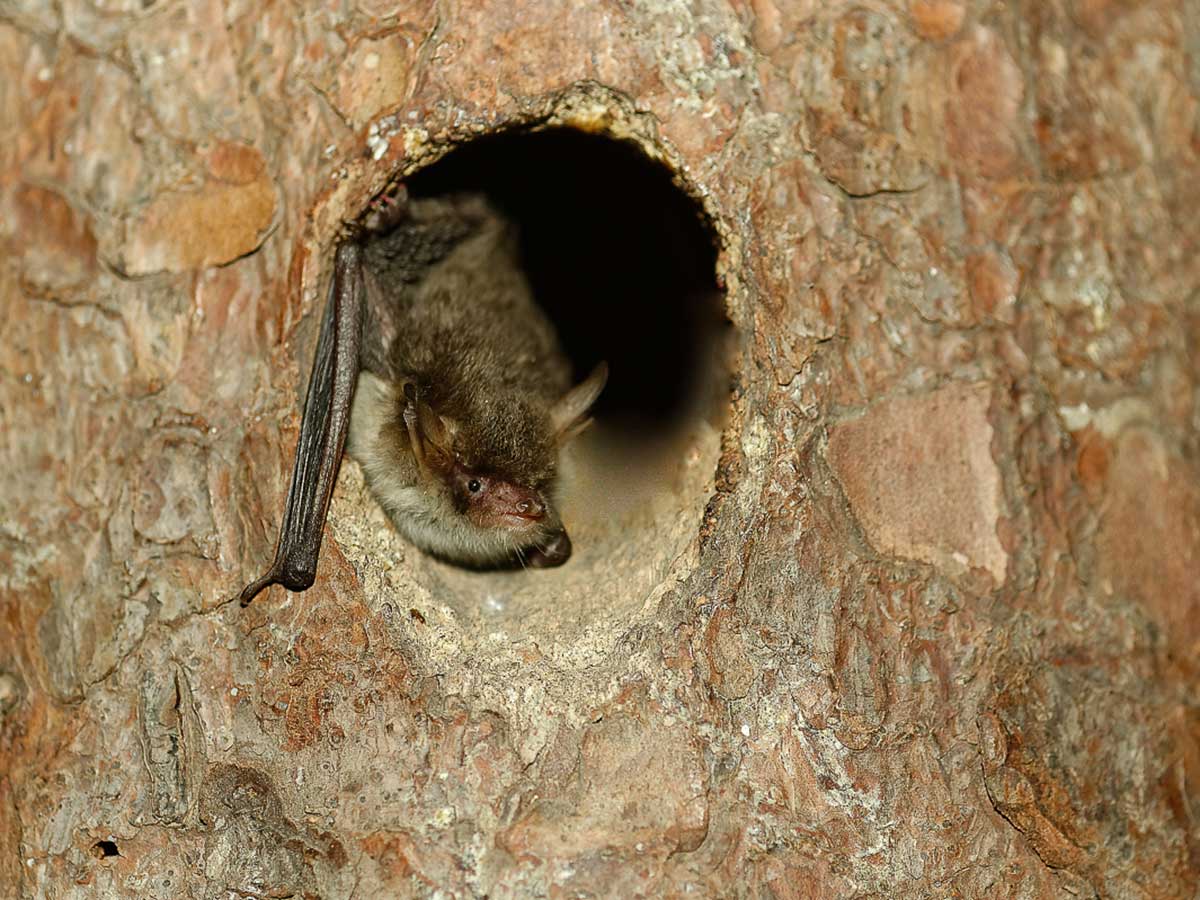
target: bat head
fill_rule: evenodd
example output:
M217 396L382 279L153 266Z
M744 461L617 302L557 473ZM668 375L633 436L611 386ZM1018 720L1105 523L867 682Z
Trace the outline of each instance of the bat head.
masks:
M413 384L405 385L403 417L414 456L429 485L442 493L453 509L477 529L507 531L518 544L534 544L540 548L529 560L536 565L558 565L570 556L570 544L552 501L559 449L591 423L588 412L605 384L608 368L602 363L580 384L568 391L548 408L520 395L501 396L490 392L464 397L421 396Z

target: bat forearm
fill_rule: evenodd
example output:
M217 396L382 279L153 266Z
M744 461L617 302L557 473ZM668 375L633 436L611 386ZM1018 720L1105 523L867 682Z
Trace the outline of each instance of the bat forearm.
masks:
M364 300L361 247L348 241L339 246L306 397L294 466L274 561L268 572L245 588L239 598L244 607L262 590L275 582L295 591L307 589L314 581L326 515L343 452L360 362Z

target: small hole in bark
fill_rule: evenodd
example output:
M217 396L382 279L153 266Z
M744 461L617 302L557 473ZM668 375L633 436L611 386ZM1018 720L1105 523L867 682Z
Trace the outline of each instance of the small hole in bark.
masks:
M453 607L461 620L489 633L508 623L510 633L538 640L568 640L610 621L606 640L629 623L697 535L705 504L710 496L729 393L731 332L716 275L716 236L698 203L675 184L670 171L631 143L567 128L512 130L475 139L403 181L413 199L478 192L517 226L523 265L535 298L553 324L578 382L602 359L610 366L608 383L592 411L596 424L568 447L562 465L561 513L575 548L571 560L561 568L534 572L470 572L425 558L421 564L439 583L433 593Z
M110 840L101 840L92 845L91 854L96 858L102 860L107 859L121 855L116 843Z

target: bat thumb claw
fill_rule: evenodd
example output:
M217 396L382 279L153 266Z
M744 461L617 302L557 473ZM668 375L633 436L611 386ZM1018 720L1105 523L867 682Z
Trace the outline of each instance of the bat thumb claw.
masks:
M273 567L272 569L259 578L252 582L244 588L239 596L239 603L242 608L246 608L256 596L272 584L278 583L277 574Z
M300 592L308 589L315 582L315 566L309 567L285 556L282 561L278 560L265 574L245 587L239 596L240 605L244 608L262 591L273 584L280 584L289 591Z

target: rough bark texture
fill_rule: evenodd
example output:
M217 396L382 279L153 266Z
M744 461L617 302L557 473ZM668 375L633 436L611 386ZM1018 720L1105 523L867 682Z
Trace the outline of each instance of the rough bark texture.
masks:
M0 895L22 897L746 896L751 897L1194 897L1200 874L1200 450L1199 153L1200 7L1187 0L727 0L600 2L36 2L0 1L0 514ZM532 596L521 616L477 611L441 570L404 548L364 490L356 465L344 466L317 586L302 596L275 591L244 612L228 602L269 556L297 427L296 388L337 227L391 179L477 132L541 118L629 137L666 160L713 217L740 357L719 463L685 486L704 513L663 530L687 540L671 560L649 539L602 563L639 586L621 607Z

